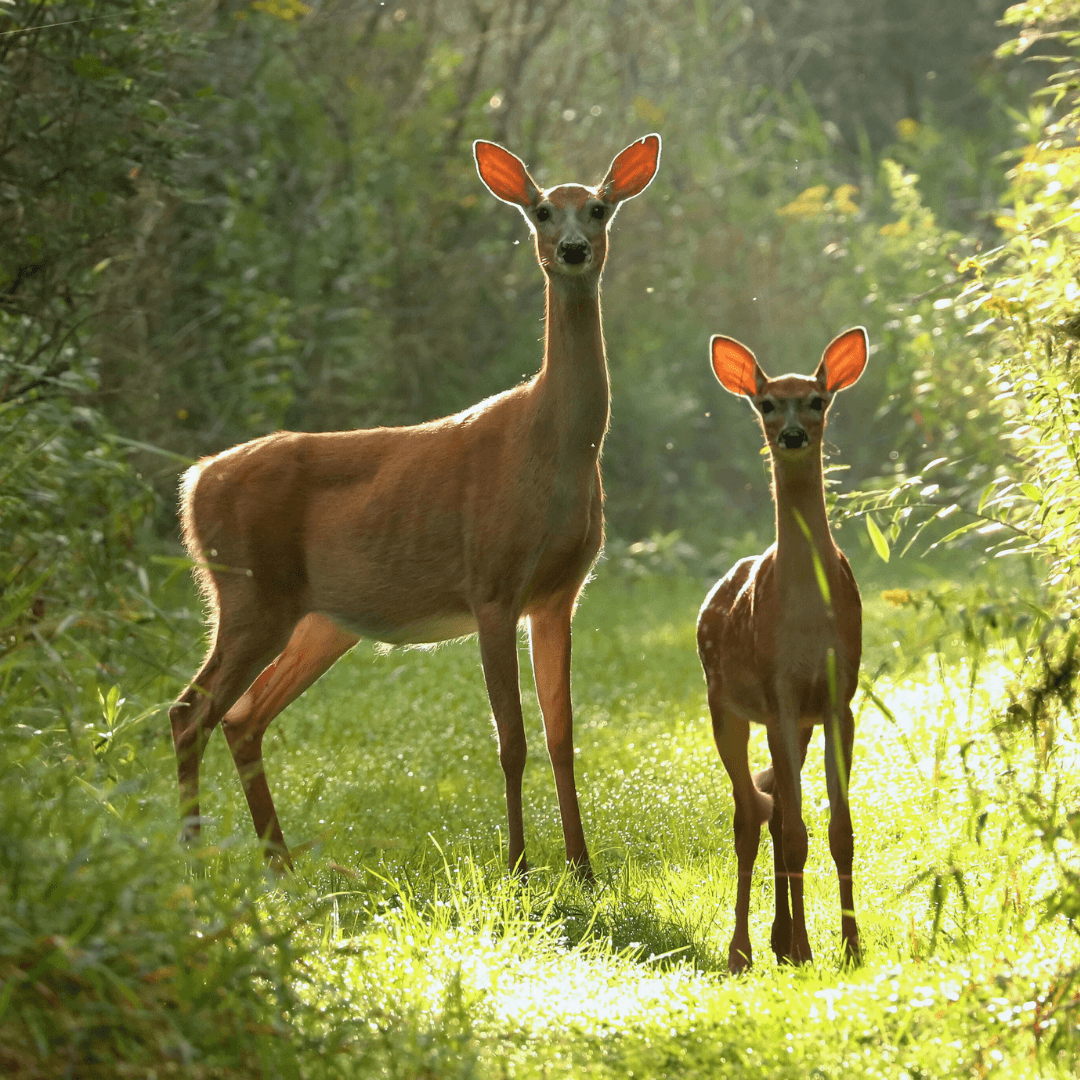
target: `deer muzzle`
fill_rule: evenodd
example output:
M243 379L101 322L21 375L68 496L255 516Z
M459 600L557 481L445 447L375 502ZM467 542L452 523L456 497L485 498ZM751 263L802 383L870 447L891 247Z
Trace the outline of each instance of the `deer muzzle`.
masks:
M581 266L591 259L591 249L589 244L583 240L579 241L563 241L558 244L556 251L557 258L562 262L571 266Z
M809 436L805 429L798 427L786 427L780 433L777 441L779 446L786 449L799 449L809 445Z

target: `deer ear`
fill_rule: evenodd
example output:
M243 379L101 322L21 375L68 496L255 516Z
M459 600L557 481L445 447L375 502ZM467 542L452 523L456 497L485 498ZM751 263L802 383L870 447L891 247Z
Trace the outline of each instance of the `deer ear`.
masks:
M614 159L605 178L599 187L599 194L607 201L615 204L640 194L648 186L657 171L661 149L661 140L659 134L650 134L626 148Z
M848 388L858 380L866 365L868 357L868 337L866 329L860 326L844 332L834 339L826 348L815 375L830 393Z
M474 155L479 176L488 188L498 199L524 209L529 208L539 201L540 193L522 161L513 154L496 144L478 139L473 145Z
M715 334L711 339L710 346L712 369L718 381L731 393L737 395L755 396L766 379L751 350L733 338Z

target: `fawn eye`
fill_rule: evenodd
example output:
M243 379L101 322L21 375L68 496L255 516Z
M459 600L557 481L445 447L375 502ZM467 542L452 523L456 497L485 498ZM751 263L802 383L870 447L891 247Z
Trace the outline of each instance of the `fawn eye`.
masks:
M760 411L764 414L771 413L775 408L773 402L766 400L762 400L759 404Z
M809 406L812 410L820 412L825 408L825 401L820 397L815 397L809 402Z
M592 207L590 211L591 217L598 220L603 220L607 209L603 206L598 204Z
M541 205L535 212L537 220L543 222L548 220L551 215L550 208Z

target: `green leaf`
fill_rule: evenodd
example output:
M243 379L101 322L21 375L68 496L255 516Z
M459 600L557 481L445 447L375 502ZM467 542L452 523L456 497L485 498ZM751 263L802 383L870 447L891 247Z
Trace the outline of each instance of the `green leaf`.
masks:
M4 594L4 605L0 612L0 630L4 630L23 616L32 603L34 597L53 571L50 566L34 579L13 593L9 592Z
M1043 499L1043 494L1039 488L1030 483L1021 483L1020 486L1022 492L1029 498L1035 502L1041 502Z
M981 518L970 522L954 530L931 545L928 551L932 551L941 546L948 544L969 532L983 525Z
M871 515L867 514L865 519L868 533L872 544L877 554L884 562L888 563L890 559L890 549L889 544Z
M113 685L107 694L103 694L100 687L97 692L103 718L110 729L115 727L120 708L124 704L124 699L120 697L120 685Z
M165 457L187 466L195 464L196 458L176 453L145 442L125 437L111 432L110 437L112 442L120 445L127 446Z
M122 820L122 816L103 793L91 785L91 784L80 777L75 777L76 782L93 798L108 811L117 818Z
M72 61L72 66L76 73L87 78L99 78L109 73L113 70L106 67L98 57L92 54L85 53Z

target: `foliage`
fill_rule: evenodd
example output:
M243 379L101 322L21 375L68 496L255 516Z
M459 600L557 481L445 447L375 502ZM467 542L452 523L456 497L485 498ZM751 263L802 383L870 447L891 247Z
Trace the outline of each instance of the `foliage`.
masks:
M710 737L691 617L705 589L692 579L606 575L589 588L576 618L576 743L585 817L601 883L586 891L563 874L560 822L534 702L525 718L536 749L526 770L525 800L532 871L525 887L506 879L497 826L503 815L502 780L474 646L382 655L363 647L328 674L267 735L267 762L290 840L313 840L290 890L255 895L268 927L292 926L288 1036L308 1068L353 1074L502 1076L508 1064L522 1076L727 1075L885 1074L1067 1076L1076 1050L1068 975L1078 944L1064 916L1047 919L1042 905L1054 884L1053 864L1017 818L1016 808L1029 792L1074 801L1078 733L1066 722L1049 756L1020 729L996 726L1019 662L1046 628L1013 596L1016 583L1006 579L975 587L939 581L882 599L868 573L861 574L868 610L867 659L852 789L858 852L857 901L868 958L860 970L839 967L835 878L828 850L824 773L817 739L807 761L805 811L812 840L806 892L817 965L801 973L775 967L768 949L771 870L766 840L759 856L752 912L757 967L746 980L722 975L734 899L730 793ZM256 852L246 808L224 741L215 735L204 770L208 877L220 891ZM173 815L169 749L143 760L151 776L139 792L111 792L111 804L153 832ZM760 732L751 745L756 766L767 752ZM231 998L237 983L210 965Z
M1073 144L1075 124L1080 117L1075 57L1056 59L1045 91L1037 98L1027 118L1030 142L1011 175L1010 210L1001 220L1007 240L991 265L982 268L966 299L995 325L993 373L1000 396L1011 403L1007 435L1016 462L986 504L1015 534L1005 550L1038 551L1051 561L1053 582L1075 591L1080 563L1075 542L1080 475L1080 446L1077 421L1078 376L1075 365L1078 303L1077 269L1080 264L1080 228L1076 200L1080 187L1080 167ZM1071 4L1047 4L1036 10L1023 6L1011 15L1015 22L1026 16L1025 31L1054 29L1061 20L1077 16ZM1056 35L1072 54L1080 39L1077 30L1058 30Z
M155 496L129 464L129 445L90 403L102 390L101 366L90 345L111 262L129 259L150 189L161 181L174 152L175 126L153 95L166 94L163 54L175 57L177 41L165 28L161 4L9 4L0 10L1 128L5 245L0 257L0 447L0 851L0 1071L11 1077L110 1074L153 1067L193 1075L264 1075L289 997L282 976L288 965L287 935L268 925L245 888L183 882L185 866L172 847L173 827L143 820L149 786L142 756L159 741L147 722L162 716L153 696L166 693L176 615L153 601L147 548ZM11 22L66 22L59 30L8 33ZM251 1030L247 1056L236 1053L233 1028Z
M96 412L65 397L42 397L34 392L0 405L5 463L0 484L0 581L3 585L3 635L0 639L0 668L5 722L26 724L26 730L56 722L77 723L84 720L88 694L99 678L124 679L131 656L143 656L152 639L141 624L156 614L149 595L150 583L137 547L149 538L144 525L153 505L152 493L131 472L122 446ZM58 380L70 385L78 374L89 381L89 373L74 371L75 359L64 359L72 367Z
M184 884L184 862L173 853L171 839L116 806L137 807L134 791L146 792L144 779L98 787L83 777L94 774L89 736L77 741L68 760L55 760L53 732L22 740L4 732L3 801L5 824L0 840L0 1062L5 1076L20 1079L64 1074L141 1075L154 1068L191 1076L291 1076L299 1073L276 1064L284 1039L292 1034L284 1017L292 998L288 935L270 923L255 903L251 885L202 880Z
M0 329L6 341L5 362L23 365L18 371L3 369L0 399L6 400L68 372L72 354L86 339L92 312L99 302L101 276L113 261L128 261L152 223L149 193L167 176L182 128L170 110L167 65L181 55L181 37L168 20L162 0L64 0L60 3L17 0L0 9L0 213L5 239L0 256Z
M168 165L172 128L150 95L164 89L163 55L174 55L178 44L158 4L12 4L0 11L0 76L6 85L0 117L0 171L9 229L0 259L0 443L4 461L0 474L0 730L11 748L31 743L48 731L49 764L63 763L100 717L99 688L124 682L128 699L134 704L169 662L169 617L153 604L147 562L154 494L128 461L129 445L90 402L101 390L101 364L88 345L107 263L125 258L133 238L132 207L139 202L136 182L153 182ZM21 22L28 30L6 29Z
M1027 143L1009 174L1010 186L997 219L1004 242L989 252L954 259L957 271L946 280L964 282L954 297L942 296L934 305L954 311L957 321L935 328L949 381L955 386L969 378L960 400L945 393L936 378L915 391L915 408L925 417L926 390L944 406L951 423L940 431L931 461L912 475L901 475L892 490L854 497L858 508L891 514L893 535L910 524L908 546L930 525L936 542L954 542L971 533L998 554L1038 555L1050 561L1050 581L1070 597L1077 585L1078 554L1074 541L1080 480L1075 357L1080 240L1076 198L1080 183L1073 138L1078 112L1073 57L1043 58L1054 68L1045 88L1036 95L1028 112L1016 116ZM1070 5L1052 3L1011 8L1009 21L1023 24L1022 36L1002 50L1009 53L1054 36L1073 49L1080 37L1058 25L1075 15ZM910 341L913 347L930 340L921 334Z
M611 532L629 542L677 530L703 548L735 509L746 525L764 522L763 481L752 436L718 447L733 404L720 398L703 359L704 343L718 329L744 338L774 365L810 364L830 336L864 314L875 342L887 345L852 407L879 414L879 440L853 440L843 415L833 427L857 483L880 472L884 449L909 473L917 464L913 415L925 415L940 383L921 378L909 327L879 308L883 280L894 304L926 292L930 243L937 261L953 233L889 238L908 260L879 253L881 226L895 226L896 181L880 174L881 153L917 172L947 221L968 223L996 197L990 158L1005 138L1003 101L1022 101L1020 71L991 60L997 0L980 0L986 18L916 0L886 9L879 0L811 9L780 3L695 5L649 0L609 14L604 4L487 6L451 0L411 7L242 3L124 7L47 3L41 10L65 29L4 36L8 140L3 160L17 242L9 250L8 312L33 319L17 328L18 353L46 373L65 369L65 341L101 359L95 401L126 436L191 457L285 425L313 429L409 422L461 409L536 370L541 281L519 219L482 192L467 150L470 137L497 138L524 155L545 183L569 174L592 180L631 135L659 126L667 148L657 185L621 213L604 291L615 410L605 461ZM137 464L162 496L159 527L165 526L176 467L143 455ZM799 194L826 185L820 221L809 221ZM30 26L34 5L14 4L4 24ZM920 410L907 410L910 385L931 387ZM864 56L883 51L869 96ZM944 59L941 17L955 21Z
M43 386L0 404L4 464L0 480L0 969L0 1071L19 1080L95 1069L104 1075L155 1066L210 1077L228 1063L234 1075L267 1075L259 1060L274 1060L269 1047L281 1035L288 939L258 912L250 888L199 881L184 885L186 866L173 847L174 825L160 817L148 824L144 807L161 791L146 772L145 757L160 740L147 722L160 720L162 711L150 695L171 692L170 654L176 621L194 635L195 621L157 606L144 554L153 495L127 463L124 445L94 409L73 403L66 394L93 389L92 366L70 348L65 372L41 378ZM239 1057L232 1028L249 1030L262 1058ZM6 355L9 370L27 376L27 366Z
M785 3L695 5L649 0L611 10L604 4L485 5L443 0L420 6L221 4L203 30L207 58L191 57L172 72L176 115L195 125L174 182L126 275L111 283L112 325L100 324L94 348L106 359L109 414L126 434L191 457L282 426L316 429L418 421L454 411L512 384L537 369L542 280L518 217L485 195L467 152L472 137L495 138L521 154L545 184L570 176L592 181L629 138L658 127L667 147L656 185L620 213L605 281L605 314L613 381L613 424L604 455L611 532L629 542L678 529L702 548L736 510L744 525L763 522L763 483L753 439L723 440L732 404L720 399L703 356L708 336L719 329L743 338L777 367L811 364L831 335L865 315L875 342L893 338L858 408L883 413L881 444L849 440L842 417L835 432L858 481L876 472L904 418L908 372L892 372L892 359L905 348L871 298L891 267L875 256L879 228L896 221L878 157L885 152L919 174L949 223L970 223L994 203L998 173L988 162L1009 136L1002 101L1022 101L1023 80L992 59L994 1L981 21L958 9L947 45L931 29L929 0L912 0L895 12L875 0L811 9ZM850 260L842 237L776 212L822 184L850 194L840 201L847 226L868 238ZM913 239L902 283L916 296L929 285ZM884 50L872 95L853 92L868 79L865 56ZM961 108L956 81L971 81Z
M1077 1046L1075 639L1065 618L1075 589L1076 439L1076 71L1060 57L1045 94L1024 106L1032 75L1009 54L1076 52L1074 0L1018 4L1007 14L1020 36L993 58L1004 4L727 2L367 4L270 0L175 6L147 0L0 1L0 700L0 1071L14 1076L151 1074L207 1076L516 1075L1070 1075ZM592 893L565 878L551 780L535 754L525 782L533 876L521 887L501 873L502 780L473 649L407 655L357 650L270 731L266 756L288 830L309 847L296 881L264 879L232 764L215 736L205 771L208 845L186 855L175 847L174 765L163 707L197 659L198 617L178 604L182 560L151 559L179 467L192 456L286 424L309 428L409 422L464 407L536 370L542 281L517 215L484 196L467 151L471 137L496 138L524 156L541 182L594 178L627 140L654 128L666 139L660 176L647 195L619 213L604 294L615 416L604 460L612 538L576 620L575 703L584 810L602 880ZM867 654L854 791L866 967L834 971L835 910L819 759L808 761L806 805L814 855L807 886L818 966L778 972L768 956L768 872L763 851L753 911L758 970L748 981L720 977L731 903L730 801L709 738L692 630L702 584L759 544L770 510L754 426L711 380L704 345L715 330L743 337L771 370L810 370L829 337L858 321L871 329L872 365L830 429L852 486L882 489L845 503L882 527L840 536L865 585ZM973 574L966 548L924 572L890 562L882 593L864 563L922 531L923 540L1000 540L1029 559ZM1057 594L1043 589L1036 559L1050 558ZM1008 178L994 160L1020 138Z
M159 738L162 709L150 695L168 693L176 679L168 667L176 622L195 635L195 621L160 608L151 598L151 575L135 555L153 496L131 472L121 446L98 414L63 397L36 399L32 393L3 405L5 459L0 520L0 820L0 1071L17 1079L47 1076L157 1067L196 1076L293 1075L272 1066L286 1025L281 1017L290 1000L288 929L270 924L254 902L252 875L235 877L233 885L186 877L187 866L174 847L175 825L160 813L147 820L146 807L161 798L161 782L145 766ZM237 1029L251 1033L243 1054L234 1043Z
M892 489L853 497L858 510L887 514L894 539L906 525L909 546L929 528L936 544L961 542L966 537L996 555L1034 557L1049 568L1049 583L1057 593L1050 602L1066 623L1075 607L1080 565L1075 541L1080 491L1076 366L1078 271L1080 264L1077 213L1080 173L1076 164L1075 130L1079 115L1075 50L1080 41L1074 3L1019 4L1009 12L1009 22L1022 26L1018 38L1001 49L1003 53L1022 52L1039 43L1065 47L1065 55L1041 57L1052 70L1045 87L1036 94L1027 112L1015 117L1027 143L1009 175L1010 185L996 223L1005 235L998 248L960 261L956 272L967 279L952 305L966 336L945 342L966 367L981 373L994 397L990 403L979 392L972 418L988 428L988 439L961 438L913 476L902 477ZM1030 685L1026 694L1014 694L1008 722L1025 727L1044 755L1059 751L1065 725L1075 718L1076 632L1068 629L1052 638L1041 636L1020 677ZM1057 863L1058 888L1047 898L1050 911L1076 911L1075 825L1057 790L1031 794L1020 803L1022 815ZM1061 982L1062 1001L1074 994L1075 970ZM1046 618L1035 604L1032 613Z

